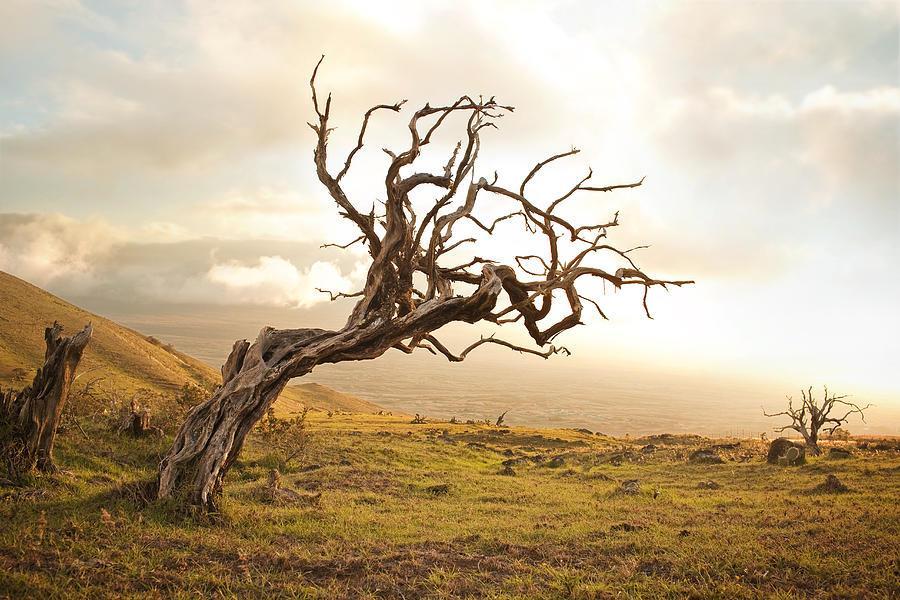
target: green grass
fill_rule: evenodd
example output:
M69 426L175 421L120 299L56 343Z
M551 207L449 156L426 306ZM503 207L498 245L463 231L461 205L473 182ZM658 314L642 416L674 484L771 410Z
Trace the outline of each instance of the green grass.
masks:
M132 440L89 430L90 441L76 431L62 433L56 454L62 474L34 480L27 488L0 488L0 595L57 598L112 596L171 597L428 598L685 598L896 598L900 550L900 453L857 450L850 460L815 458L803 467L784 468L764 464L761 444L747 440L720 465L695 465L685 461L697 440L674 438L651 454L640 452L641 444L564 430L499 429L481 425L409 424L409 418L311 413L309 447L300 466L283 477L284 484L306 495L322 492L317 502L280 506L267 502L261 492L272 460L254 437L228 478L221 516L213 520L191 519L164 505L136 502L126 484L151 478L168 440ZM843 495L811 492L832 472L852 489ZM511 477L498 474L504 460L543 455L544 462L522 460ZM640 479L641 493L633 497L616 492L624 479ZM433 484L450 484L448 493L436 496L426 489ZM698 489L698 482L716 480L721 489ZM554 468L550 459L561 456L563 464Z

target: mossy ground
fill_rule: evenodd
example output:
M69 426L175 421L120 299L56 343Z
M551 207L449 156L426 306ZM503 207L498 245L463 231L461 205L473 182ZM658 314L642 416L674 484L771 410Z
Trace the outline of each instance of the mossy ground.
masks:
M687 436L653 441L656 451L641 451L647 440L624 441L567 430L500 429L484 425L412 424L404 417L310 414L308 449L299 467L283 476L284 484L300 492L307 501L278 507L260 493L274 459L253 439L227 480L222 515L212 520L185 517L163 504L140 504L129 491L129 483L150 479L169 439L134 440L92 430L63 432L56 451L60 474L37 478L26 488L0 487L0 597L71 598L85 597L510 598L759 598L897 598L900 573L900 452L856 450L850 459L813 458L806 466L786 468L766 465L763 445L750 440L723 450L724 464L700 465L686 461L692 449L712 443ZM852 491L838 495L812 492L828 473L835 473ZM640 479L639 495L618 494L621 480ZM519 459L512 476L499 474L503 461ZM435 484L449 484L445 494L427 491ZM700 489L699 483L713 480L719 489Z

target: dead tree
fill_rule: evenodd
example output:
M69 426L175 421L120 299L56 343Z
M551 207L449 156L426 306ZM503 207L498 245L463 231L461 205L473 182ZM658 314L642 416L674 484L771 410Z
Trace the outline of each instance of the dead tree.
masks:
M55 321L53 326L45 329L46 348L43 366L38 369L32 384L17 394L10 392L0 396L0 443L11 476L22 474L36 468L42 471L54 471L52 452L58 425L82 354L92 335L92 328L90 323L81 331L70 337L62 336L63 327Z
M638 187L642 181L618 185L594 186L589 172L550 199L536 199L528 187L547 165L577 154L576 148L540 160L517 185L501 184L496 172L488 179L474 174L483 132L514 108L490 99L462 96L450 104L419 108L408 121L409 145L399 151L384 150L388 157L382 186L383 206L364 209L346 193L343 181L362 147L370 119L377 112L399 112L406 101L376 105L364 113L356 144L334 170L329 160L332 96L322 101L316 90L317 64L310 81L315 119L310 125L316 137L313 159L318 179L337 206L339 215L353 223L359 236L350 243L332 246L364 245L371 259L363 289L353 293L328 292L332 299L356 298L345 325L339 330L262 328L254 342L237 341L222 368L223 383L211 397L189 413L171 448L159 466L158 498L179 497L203 509L214 511L224 476L239 454L247 434L291 379L305 375L321 364L375 359L392 348L408 354L420 350L462 362L474 349L490 344L545 358L569 350L550 344L560 333L582 323L583 303L591 305L606 319L598 302L582 294L577 285L585 279L601 280L615 289L642 288L646 314L648 290L652 287L682 286L693 281L656 279L644 273L631 258L631 250L620 250L606 241L608 230L618 225L618 212L604 222L583 224L561 215L566 201L576 195ZM493 336L483 337L456 354L436 337L436 331L453 322L505 324L520 323L536 347L526 347ZM471 254L458 258L478 241L518 222L533 238L526 252L534 252L539 239L543 244L541 255L523 253L504 262ZM447 130L452 122L461 125L461 139L436 169L419 170L419 158L438 132ZM509 208L491 218L489 211L505 205ZM599 254L615 265L600 267Z
M802 402L799 407L794 407L792 397L788 395L788 409L784 411L770 414L763 410L763 414L768 417L786 416L792 420L790 424L774 429L777 433L790 429L800 433L811 453L818 456L821 451L817 444L821 430L831 433L847 421L852 414L857 413L865 423L864 410L870 408L871 404L861 407L851 402L846 401L847 395L837 396L829 392L827 386L824 386L824 398L820 405L813 395L813 390L811 386L806 390L801 390ZM832 411L837 408L844 413L839 416L832 416Z

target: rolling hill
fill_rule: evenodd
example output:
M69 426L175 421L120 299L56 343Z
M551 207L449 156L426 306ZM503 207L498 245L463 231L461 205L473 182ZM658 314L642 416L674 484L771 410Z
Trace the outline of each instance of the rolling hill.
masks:
M316 410L365 414L372 414L382 410L378 405L348 394L343 393L317 383L304 383L302 384L289 386L279 399L277 407L282 411L291 412L298 412L304 405Z
M79 374L93 378L102 377L105 385L132 392L144 388L163 393L175 393L186 383L210 388L219 382L220 374L216 369L152 337L145 335L73 305L50 293L0 270L0 387L22 388L30 382L43 358L44 350L43 329L55 320L59 321L68 333L73 333L91 321L95 331L79 368ZM317 384L301 384L287 387L278 401L279 412L295 412L304 404L316 409L349 412L378 412L379 406Z

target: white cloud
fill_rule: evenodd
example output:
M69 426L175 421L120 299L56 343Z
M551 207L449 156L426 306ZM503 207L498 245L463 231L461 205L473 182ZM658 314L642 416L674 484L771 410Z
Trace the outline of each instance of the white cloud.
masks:
M829 85L807 95L801 102L800 110L807 113L819 110L836 110L842 112L867 112L882 113L895 116L900 113L900 88L888 86L883 86L861 91L843 92Z
M65 280L75 287L82 289L91 285L97 276L93 265L108 256L115 245L123 240L121 234L104 221L96 219L79 221L57 214L43 215L0 215L0 269L20 276L42 287L55 280Z
M279 256L261 256L255 264L246 265L233 261L212 266L206 275L209 281L222 286L230 298L236 301L257 304L270 304L300 308L306 308L328 299L327 295L315 289L319 288L335 292L351 292L353 285L352 281L343 275L334 263L317 261L307 269L302 269Z
M165 223L153 223L139 230L115 227L99 219L81 221L56 214L42 215L0 214L0 269L59 294L141 300L168 303L255 304L299 308L307 308L329 300L329 295L315 291L317 287L336 292L350 292L364 281L367 263L344 257L343 264L319 260L309 263L310 246L295 242L239 241L216 238L187 238L180 229ZM282 254L264 254L274 249Z

